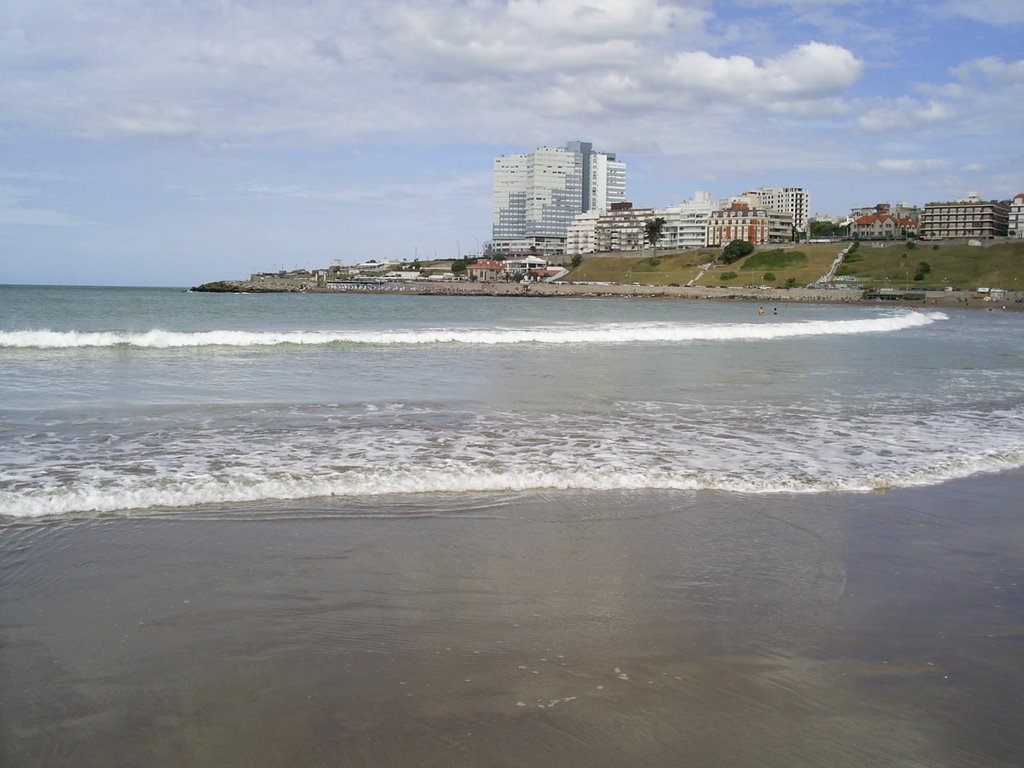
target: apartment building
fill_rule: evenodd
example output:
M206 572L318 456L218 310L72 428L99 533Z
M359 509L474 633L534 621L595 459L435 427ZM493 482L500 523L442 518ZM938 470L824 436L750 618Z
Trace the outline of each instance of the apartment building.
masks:
M1024 239L1024 192L1015 196L1011 203L1008 218L1008 236L1020 239Z
M729 207L711 212L708 225L708 246L715 247L724 245L736 239L745 240L756 245L760 244L789 242L793 240L793 220L791 215L764 209L753 208L746 203L734 202Z
M598 217L595 228L596 251L626 251L639 250L644 246L646 237L646 223L657 216L653 208L633 208L631 202L614 203L609 210Z
M810 209L810 196L806 189L798 187L787 187L765 186L753 190L749 190L743 193L751 208L764 210L790 215L795 229L799 232L806 232Z
M655 216L666 219L662 232L662 236L658 247L669 249L699 248L707 246L707 235L709 218L714 207L710 192L698 191L693 198L655 212Z
M967 198L951 202L935 202L926 204L920 223L920 236L925 239L953 239L957 238L988 239L1007 236L1010 206L1000 201L982 201L977 193L971 193Z

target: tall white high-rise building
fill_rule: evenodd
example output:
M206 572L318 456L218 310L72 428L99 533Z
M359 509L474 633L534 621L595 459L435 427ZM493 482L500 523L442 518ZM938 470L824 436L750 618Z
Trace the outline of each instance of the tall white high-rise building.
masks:
M613 153L595 152L589 142L572 141L563 148L542 147L531 152L498 157L494 163L494 182L491 250L496 253L520 253L533 249L542 253L564 253L566 235L574 216L586 211L607 209L614 203L624 201L626 173L625 164L616 160Z
M756 208L762 208L779 213L784 213L792 216L795 229L800 232L806 231L810 208L810 195L804 188L794 187L777 187L767 186L744 192L743 196L747 198L750 205Z

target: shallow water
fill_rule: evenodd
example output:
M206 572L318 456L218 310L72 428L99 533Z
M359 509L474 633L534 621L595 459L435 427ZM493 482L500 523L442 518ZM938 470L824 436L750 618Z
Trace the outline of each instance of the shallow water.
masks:
M702 302L393 296L209 295L159 289L73 289L0 287L0 515L19 518L210 504L401 493L640 489L712 489L752 493L852 491L931 485L981 472L999 472L1024 466L1024 355L1020 315L979 312L913 312L882 307L783 306L779 315L757 316L755 305Z

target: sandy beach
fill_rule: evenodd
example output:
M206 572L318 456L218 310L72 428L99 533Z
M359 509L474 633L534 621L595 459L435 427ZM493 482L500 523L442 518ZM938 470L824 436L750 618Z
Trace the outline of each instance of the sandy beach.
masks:
M1024 525L1017 510L1024 477L1017 472L883 494L741 496L717 493L544 493L293 502L6 524L0 531L0 607L6 639L0 658L0 762L5 766L670 766L1017 766L1024 747L1020 728L1024 623Z

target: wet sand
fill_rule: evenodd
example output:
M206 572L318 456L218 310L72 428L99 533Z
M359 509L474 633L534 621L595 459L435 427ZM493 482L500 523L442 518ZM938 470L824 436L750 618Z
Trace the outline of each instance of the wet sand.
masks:
M0 526L0 765L6 766L840 766L1017 766L1024 751L1024 520L1019 511L1024 475L1017 473L881 494L741 496L718 493L572 493L336 500L12 524Z

